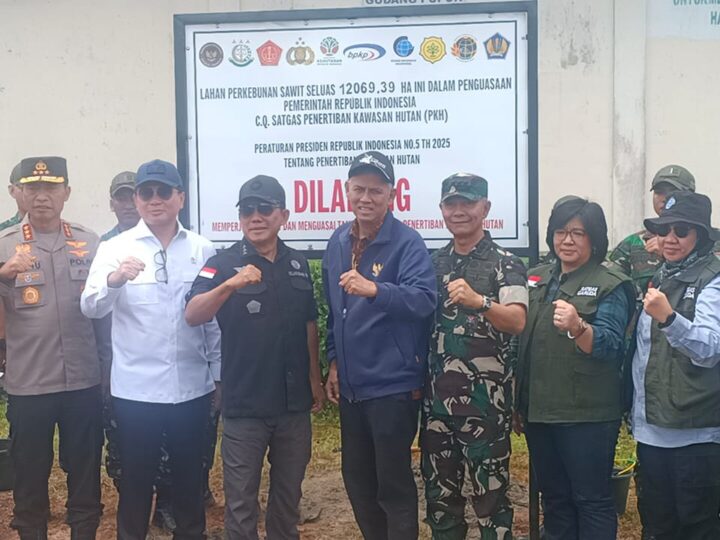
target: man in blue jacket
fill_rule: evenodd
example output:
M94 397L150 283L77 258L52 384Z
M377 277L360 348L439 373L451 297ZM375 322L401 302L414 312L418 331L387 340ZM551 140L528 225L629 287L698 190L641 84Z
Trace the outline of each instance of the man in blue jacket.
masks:
M436 306L436 280L431 260L419 234L397 220L388 209L395 196L393 167L387 157L378 152L366 152L355 158L349 170L346 191L355 220L338 228L330 239L323 260L323 282L328 305L327 357L331 367L326 388L329 399L340 406L343 478L355 516L364 537L373 540L417 539L418 533L417 493L412 470L410 448L416 433L433 314Z

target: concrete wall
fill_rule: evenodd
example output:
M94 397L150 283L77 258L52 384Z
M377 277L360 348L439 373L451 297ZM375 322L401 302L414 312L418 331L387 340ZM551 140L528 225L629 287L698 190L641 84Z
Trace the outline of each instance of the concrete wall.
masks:
M714 179L715 151L720 141L720 100L712 97L720 82L716 59L720 57L720 39L713 39L712 31L701 40L693 39L692 24L684 36L670 36L654 31L656 10L647 8L651 2L672 2L678 0L539 0L540 238L553 202L567 192L589 196L604 206L615 241L638 227L642 217L652 211L647 190L653 172L670 161L685 165L696 174L700 190L716 196L720 189ZM153 157L175 160L175 122L172 14L181 13L363 6L364 0L120 0L0 0L0 181L20 158L29 155L55 154L67 157L73 192L65 216L102 232L114 224L106 203L109 179L118 171L132 168ZM10 199L0 196L0 216L11 216L15 207Z

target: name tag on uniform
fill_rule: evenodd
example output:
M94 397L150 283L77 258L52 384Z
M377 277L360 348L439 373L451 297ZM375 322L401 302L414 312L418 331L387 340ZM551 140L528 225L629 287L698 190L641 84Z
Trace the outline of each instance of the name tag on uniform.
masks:
M17 274L15 282L15 287L25 287L31 285L45 284L44 276L42 271L29 271L27 272L22 272Z
M595 286L584 286L577 292L576 296L578 296L597 297L598 293L599 287Z

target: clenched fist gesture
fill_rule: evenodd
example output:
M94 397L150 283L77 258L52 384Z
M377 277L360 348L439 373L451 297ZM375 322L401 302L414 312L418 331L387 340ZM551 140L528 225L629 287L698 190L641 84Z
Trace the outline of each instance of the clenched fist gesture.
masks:
M374 282L367 279L354 269L341 274L339 285L344 289L346 293L369 298L377 296L377 286Z
M553 323L559 330L572 333L576 332L581 323L581 320L577 312L575 307L571 304L563 300L557 300L553 302L555 309L553 317Z
M226 283L235 290L240 289L248 285L260 283L262 279L262 271L252 264L247 265L242 267L235 275L228 279Z
M650 287L647 292L643 300L643 306L645 311L656 321L662 323L666 322L669 317L673 314L673 309L664 293L655 288Z
M483 295L476 293L468 283L464 279L460 278L452 281L448 283L447 288L449 295L449 300L455 304L459 304L472 309L478 309L483 306L484 300Z
M108 275L107 282L108 286L114 288L122 287L128 281L134 280L145 268L145 264L139 259L130 255L122 261L117 269Z
M18 251L4 263L0 269L0 279L9 280L15 279L18 274L29 270L32 266L35 258L26 252Z

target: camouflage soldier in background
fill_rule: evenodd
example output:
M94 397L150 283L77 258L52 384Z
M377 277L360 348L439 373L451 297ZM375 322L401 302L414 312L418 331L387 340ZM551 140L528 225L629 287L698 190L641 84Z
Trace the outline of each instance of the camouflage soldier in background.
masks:
M0 224L0 231L17 224L21 222L27 211L22 200L22 195L21 186L19 186L19 181L21 177L21 164L19 163L11 170L10 181L8 188L8 191L10 195L16 202L18 210L14 216L1 223Z
M638 291L638 298L642 299L647 290L649 282L663 261L660 252L656 236L644 229L627 237L609 254L608 259L617 265L623 273L630 276ZM668 194L676 190L695 192L695 178L686 168L676 165L669 165L660 169L654 177L651 186L653 194L653 207L657 216L664 207Z
M16 202L18 210L14 216L0 223L0 231L4 230L21 222L26 212L22 197L22 190L19 181L21 177L21 165L19 162L11 171L8 189L10 195ZM6 357L5 326L5 314L1 304L0 306L0 374L4 373L5 369ZM0 380L0 399L5 396L2 380Z
M482 538L510 540L513 514L506 492L509 484L510 432L512 389L509 344L511 335L519 334L525 325L528 296L525 266L518 258L497 246L482 225L492 205L487 198L488 186L485 179L469 174L456 174L443 181L440 208L453 240L433 255L439 291L436 325L432 339L421 432L422 466L427 502L427 521L436 540L464 539L468 528L464 518L465 500L462 491L467 466L472 486L472 504L478 519Z

